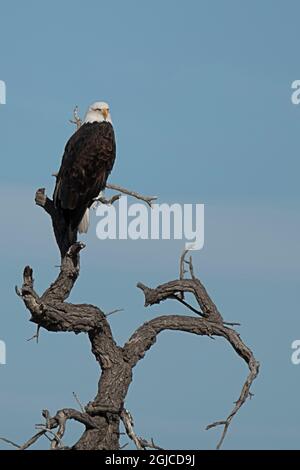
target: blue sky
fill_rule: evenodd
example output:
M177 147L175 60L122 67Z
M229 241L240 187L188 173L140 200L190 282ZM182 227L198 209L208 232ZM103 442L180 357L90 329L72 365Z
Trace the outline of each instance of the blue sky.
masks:
M261 372L253 388L255 395L234 420L224 445L228 449L256 448L285 449L300 448L298 399L300 368L291 364L291 342L300 337L298 297L299 285L299 153L300 107L291 103L291 83L300 77L298 53L300 4L296 1L195 1L107 1L21 2L3 0L0 7L0 78L7 84L7 104L0 106L0 149L1 153L0 202L2 223L0 251L1 297L0 338L7 343L7 364L0 367L0 434L19 442L25 441L33 432L43 407L53 412L65 406L74 406L73 390L85 404L95 396L99 371L85 336L42 332L39 345L26 341L34 332L34 325L28 322L28 313L14 292L14 284L20 284L22 269L27 263L34 267L37 291L42 293L57 274L58 255L47 216L32 203L35 189L42 186L51 194L53 187L52 173L58 168L65 143L74 130L68 122L75 104L84 112L89 103L99 99L110 103L117 139L117 160L110 181L147 194L158 194L160 202L192 202L205 204L205 247L194 255L194 267L226 320L241 322L240 333L261 363ZM247 374L246 367L225 342L171 332L161 334L157 343L135 369L126 405L135 417L137 433L146 437L152 437L164 448L214 448L221 430L203 431L207 424L227 416ZM172 302L144 310L142 294L134 287L138 281L153 286L176 277L182 241L100 241L95 237L95 214L92 228L85 240L88 246L82 255L82 271L70 301L96 303L106 312L121 306L126 311L110 318L115 337L122 344L139 324L161 313L185 313L181 307ZM66 440L69 444L81 433L81 427L71 424ZM48 445L41 442L35 448Z

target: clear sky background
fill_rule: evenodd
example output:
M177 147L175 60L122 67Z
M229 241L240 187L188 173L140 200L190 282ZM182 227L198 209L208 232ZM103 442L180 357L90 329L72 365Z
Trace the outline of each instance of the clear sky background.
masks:
M25 341L36 331L23 304L14 293L14 284L20 284L23 267L29 263L34 269L37 291L41 293L56 276L59 259L48 216L33 204L36 188L45 186L51 195L54 181L50 174L58 169L64 146L74 129L68 122L75 104L79 105L82 115L90 102L101 100L109 101L117 137L118 155L110 181L147 194L159 194L159 201L204 203L206 212L205 248L194 254L195 269L227 321L240 321L239 332L261 363L261 372L253 387L254 398L245 405L233 422L224 445L225 449L300 448L299 410L300 367L291 364L291 341L300 339L299 316L299 156L300 108L291 103L291 82L300 78L299 37L300 4L296 1L257 0L141 1L9 1L0 0L0 78L7 84L7 105L0 105L1 188L0 193L1 234L0 254L1 296L0 338L7 343L7 364L0 367L0 434L21 443L34 434L34 424L41 422L41 409L48 408L52 413L63 407L75 406L73 390L85 404L95 396L99 371L86 336L41 332L39 344ZM206 424L227 417L249 370L222 339L212 340L181 333L164 332L135 370L126 405L135 418L137 433L148 438L152 437L164 448L215 448L221 429L204 431ZM179 241L98 241L95 232L96 217L93 213L93 227L85 240L88 248L82 253L81 275L72 293L71 301L94 303L107 312L121 306L125 311L109 318L115 337L121 345L141 323L161 313L184 313L184 309L172 302L145 310L141 293L135 286L138 281L154 286L177 277L179 256L184 244ZM73 443L83 428L70 422L66 443ZM48 446L46 439L35 446L41 448Z

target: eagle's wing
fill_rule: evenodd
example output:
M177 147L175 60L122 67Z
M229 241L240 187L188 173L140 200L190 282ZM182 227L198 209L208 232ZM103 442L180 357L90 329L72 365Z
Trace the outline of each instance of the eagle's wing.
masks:
M67 213L68 217L73 228L76 228L80 222L87 208L91 206L94 199L98 196L99 192L105 188L107 178L113 167L116 153L116 149L114 133L112 125L108 122L96 123L83 124L75 134L71 137L66 146L58 176L53 197L55 205Z

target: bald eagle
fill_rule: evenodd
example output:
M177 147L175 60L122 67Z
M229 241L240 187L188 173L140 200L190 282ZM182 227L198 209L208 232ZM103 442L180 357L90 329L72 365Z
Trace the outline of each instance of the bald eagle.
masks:
M74 233L87 231L89 223L89 209L100 192L105 188L108 177L113 168L116 152L115 136L108 104L104 102L95 102L89 107L82 125L72 136L66 144L60 169L58 173L53 198L55 207L60 210L70 236L70 242L74 241Z

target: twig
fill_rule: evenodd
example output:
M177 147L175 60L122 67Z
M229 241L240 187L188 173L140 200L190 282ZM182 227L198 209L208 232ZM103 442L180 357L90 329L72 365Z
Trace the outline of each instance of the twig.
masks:
M109 199L104 198L106 197L100 196L99 196L96 198L94 200L95 203L99 202L106 205L111 205L115 202L120 199L121 195L122 194L117 194L113 196Z
M74 392L72 392L73 396L75 399L75 400L79 406L82 412L85 413L85 411L84 407L80 401L76 393Z
M1 440L10 444L16 447L20 450L24 450L28 448L36 442L41 436L45 434L46 431L44 429L40 431L33 436L27 441L22 445L19 445L8 439L1 437L0 438Z
M63 411L59 412L58 411L57 417L59 424L58 430L55 434L50 431L54 436L54 438L50 446L51 449L56 449L59 445L63 446L62 439L64 435L66 427L66 422L67 418L63 412Z
M140 194L135 191L132 191L118 185L107 183L106 186L107 189L115 190L122 193L143 201L149 205L151 208L153 203L156 199L157 201L157 196L145 196Z
M184 279L184 275L186 272L186 270L184 268L185 257L189 250L185 249L184 249L180 257L180 263L179 276L180 280L182 280Z
M120 415L125 427L128 437L133 441L135 445L138 450L144 450L144 447L141 445L140 440L136 434L135 433L133 427L134 425L132 417L129 411L125 409L123 409Z
M251 398L253 394L250 392L250 388L253 382L257 376L259 371L259 363L255 359L251 352L251 357L249 361L249 367L250 371L246 380L243 386L239 399L235 402L235 406L229 415L226 420L221 421L217 421L207 426L206 431L214 427L220 426L224 426L222 434L219 442L217 446L218 451L222 445L228 430L230 424L233 418L248 398Z
M133 441L135 445L138 450L145 450L148 448L150 448L162 450L163 449L158 446L156 446L153 440L153 438L152 437L150 442L142 438L137 436L134 430L134 424L132 416L130 412L124 408L123 410L122 410L120 415L126 430L126 432L129 438Z
M44 434L47 439L51 442L50 447L52 449L56 448L58 443L60 447L64 447L64 446L61 439L60 438L57 433L53 432L52 430L47 427L46 427L43 425L37 425L36 427L37 429L41 428L41 432L43 431ZM51 434L54 438L55 439L51 439L47 434L47 433Z
M19 449L21 448L21 446L6 438L2 437L0 437L0 441L1 440L9 444L10 444L15 447Z
M180 258L180 263L179 276L180 280L183 280L185 275L186 271L184 267L184 265L185 257L188 252L188 250L186 249L184 249ZM183 300L185 296L184 297L184 292L180 292L179 294L179 298L180 296L181 300Z
M70 119L69 122L76 125L77 129L78 130L81 126L82 125L82 121L79 116L79 109L77 105L76 105L73 111L73 119Z
M147 448L159 450L164 450L164 449L160 447L155 444L153 439L152 437L150 441L148 441L144 439L140 438L140 441L142 445L143 445L145 449Z
M170 296L170 299L175 299L181 303L189 309L198 315L205 318L207 316L204 314L200 311L196 309L180 297L178 297L180 296L175 294Z
M116 309L109 312L105 314L105 317L107 317L113 314L118 313L124 311L124 308L120 308L122 309Z
M188 264L189 264L189 268L191 276L191 277L194 281L196 279L194 274L194 270L192 260L192 256L190 256Z
M241 326L241 323L235 322L228 322L224 321L223 324L229 326Z
M36 338L36 343L38 344L39 339L40 325L38 325L37 328L37 330L35 334L31 337L26 340L29 341L30 341Z
M50 418L51 420L50 412L46 409L45 408L42 412L42 415L45 419L46 423L45 427L48 428L50 427ZM42 424L41 426L43 426Z
M121 450L128 446L129 443L128 442L126 443L122 446L120 447L120 451Z
M20 289L19 290L18 286L15 286L15 291L17 295L17 296L22 297L22 293Z

